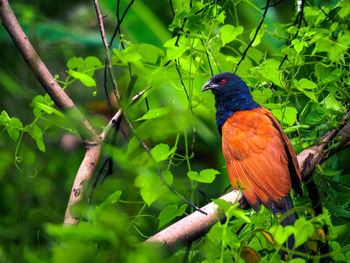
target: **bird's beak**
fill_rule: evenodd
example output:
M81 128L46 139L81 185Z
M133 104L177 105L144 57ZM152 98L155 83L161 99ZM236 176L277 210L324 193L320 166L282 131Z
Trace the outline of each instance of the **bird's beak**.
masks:
M211 81L209 81L205 83L202 89L202 92L206 91L213 88Z

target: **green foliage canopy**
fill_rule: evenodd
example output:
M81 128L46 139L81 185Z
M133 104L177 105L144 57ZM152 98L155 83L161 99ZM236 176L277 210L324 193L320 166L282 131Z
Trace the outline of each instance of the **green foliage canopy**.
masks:
M2 194L1 205L4 216L1 220L0 261L45 261L49 258L56 262L86 262L93 258L97 261L143 262L162 261L161 250L139 242L192 210L164 184L173 187L190 201L199 206L205 203L198 190L203 190L210 199L222 194L228 182L220 147L220 138L215 128L213 95L201 93L201 87L212 74L225 71L237 72L251 88L254 99L263 106L271 110L290 138L297 153L316 142L324 133L337 126L349 108L349 86L350 4L346 1L305 1L304 6L296 6L290 0L269 9L261 27L256 31L265 1L193 1L179 0L166 7L167 12L144 1L136 1L127 14L121 28L126 31L112 47L112 61L117 78L119 91L124 97L121 102L137 133L126 132L125 136L112 134L103 147L103 156L111 156L115 168L112 175L96 188L91 205L84 203L74 208L82 214L82 222L75 228L63 228L60 224L73 178L81 159L81 150L67 154L57 143L64 132L75 132L75 128L61 111L57 110L48 95L32 94L27 99L10 70L2 64L0 85L6 89L6 95L12 95L11 87L20 91L18 100L25 110L11 108L5 101L0 117L1 137L0 189ZM290 233L294 233L297 245L309 240L330 240L332 258L341 262L350 261L348 221L350 217L349 196L350 191L349 150L335 155L317 169L314 176L321 194L324 213L315 218L309 212L299 218L295 225L284 228L275 222L269 211L263 208L260 213L242 211L219 200L214 200L230 219L223 224L217 223L206 236L191 246L189 255L184 248L164 261L175 262L187 256L189 262L231 262L233 257L237 262L244 262L248 255L260 258L264 262L279 261L278 252ZM64 24L65 18L60 17L60 25L57 29L51 19L47 25L57 39L62 34L70 39L70 46L63 42L65 70L57 69L57 80L82 108L94 100L104 97L103 84L104 54L96 51L98 35L92 41L88 33L72 36L72 28ZM23 15L22 22L28 27L34 19L32 6L22 4L15 10ZM128 96L148 87L152 87L141 100L132 105L127 105ZM311 205L307 195L296 200L295 205L308 211ZM110 18L116 7L114 1L100 1ZM105 119L95 116L90 118L97 129L105 124ZM141 146L137 136L151 147L152 160ZM49 41L40 24L36 29L39 40ZM325 237L320 228L328 224L329 234ZM77 43L88 46L84 52L74 47ZM235 234L243 223L248 223L239 234ZM90 18L95 14L84 9L85 15ZM107 28L113 28L111 19L106 21ZM130 86L131 76L137 76L135 83ZM126 8L127 2L121 1L121 6ZM25 113L31 106L32 114ZM333 148L339 143L335 138ZM290 262L301 262L298 258Z

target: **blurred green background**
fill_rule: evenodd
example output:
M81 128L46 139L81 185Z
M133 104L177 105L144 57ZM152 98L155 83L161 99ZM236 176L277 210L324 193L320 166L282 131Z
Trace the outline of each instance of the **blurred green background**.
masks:
M160 260L157 253L152 249L136 246L137 242L158 231L159 213L165 207L175 204L181 210L182 200L163 188L149 173L155 169L146 160L145 155L126 126L122 123L122 130L126 133L112 134L104 148L103 157L112 156L114 163L113 174L107 178L104 185L96 187L91 207L84 207L84 214L89 221L94 208L107 199L117 190L123 191L119 203L92 217L95 227L102 227L91 234L87 222L80 223L80 233L60 228L64 215L74 177L84 155L84 150L82 146L70 151L62 147L62 139L71 129L67 123L52 116L47 116L37 122L44 132L45 152L40 151L32 138L25 133L19 145L10 139L4 128L0 134L0 262L45 262L51 258L56 262L90 262L92 256L98 261L147 262ZM124 62L122 56L115 58L115 68L119 89L125 94L130 79L127 64L131 63L135 73L139 78L132 93L153 85L147 101L149 109L167 108L167 116L154 121L135 121L148 111L144 100L129 108L128 115L133 121L139 134L151 148L160 143L167 143L170 147L177 145L176 154L172 155L171 171L173 176L173 186L183 195L197 205L203 205L207 202L197 189L204 191L208 199L220 196L229 184L221 151L221 140L215 124L214 97L210 94L201 94L201 87L211 75L207 61L200 66L197 75L186 72L186 59L200 59L195 50L189 57L181 57L183 79L191 98L191 105L187 100L174 64L163 68L166 49L163 44L173 36L169 28L173 20L173 16L169 1L135 0L120 27L126 44L152 44L159 54L153 66L148 63L142 68L130 61ZM104 64L105 56L97 21L93 1L68 1L21 0L10 2L21 25L33 45L51 72L63 82L68 77L66 62L73 57L95 56ZM24 125L32 122L34 118L30 105L33 98L39 94L44 95L44 91L17 50L5 29L0 27L0 111L5 110L9 116L19 118ZM286 0L275 8L270 8L264 22L264 34L258 47L252 49L247 62L242 63L240 70L245 80L257 90L266 90L268 86L258 69L258 78L249 68L257 68L271 57L276 57L281 61L285 51L287 39L295 32L277 25L295 26L296 12L296 1ZM324 179L324 174L316 176L325 203L340 201L334 212L332 234L342 246L349 243L349 191L350 153L349 149L332 157L327 164L333 174ZM256 0L252 1L220 1L226 9L225 24L244 27L240 40L215 50L211 63L214 73L221 71L233 71L238 60L261 18L265 1ZM278 104L278 95L286 99L286 105L295 107L299 111L298 118L303 110L310 113L303 119L309 126L305 131L289 133L297 153L311 144L340 119L348 106L349 98L344 99L337 97L335 112L319 111L320 120L309 124L307 116L315 117L307 98L296 92L291 95L284 89L278 93L262 101L266 104ZM103 68L95 71L96 90L76 81L67 87L66 91L77 105L85 112L97 129L101 129L113 112L108 108L103 87ZM116 25L117 0L100 0L108 40ZM210 167L221 172L212 184L204 184L190 181L186 175L188 171L199 171ZM344 51L338 61L323 59L318 63L343 70L331 86L350 78L344 70L349 64L348 52ZM341 3L347 11L350 5L339 1L319 1L308 2L310 24L316 9L310 7L322 6L328 12ZM143 202L154 198L142 196L142 189L153 188L157 193L150 207ZM307 68L299 65L302 70L292 76L320 78L317 73L307 74ZM190 1L173 1L176 14L184 6L189 6ZM217 25L211 32L212 39L221 34ZM130 2L120 0L121 14ZM112 47L120 50L120 41L117 35ZM340 191L337 183L341 175L345 178ZM297 204L309 206L309 201L298 199ZM348 93L349 81L344 86L344 94ZM283 128L294 126L285 121ZM310 46L317 45L306 37ZM310 55L312 51L305 48L304 52ZM176 254L181 256L186 252L182 250ZM325 97L334 91L327 90ZM203 25L204 31L208 30L208 25ZM337 41L336 32L331 37ZM225 60L226 55L235 59ZM190 213L192 209L187 207L186 213ZM347 19L342 18L337 26ZM65 247L68 238L71 244ZM125 235L125 227L130 235Z

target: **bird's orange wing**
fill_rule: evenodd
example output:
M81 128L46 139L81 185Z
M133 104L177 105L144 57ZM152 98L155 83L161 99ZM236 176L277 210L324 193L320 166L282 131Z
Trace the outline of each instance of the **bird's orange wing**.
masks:
M262 107L248 111L238 111L228 118L222 127L222 141L223 153L226 161L230 182L234 188L240 187L245 197L249 203L255 210L259 210L261 202L270 210L274 205L283 206L283 198L289 194L293 182L294 189L294 181L300 181L300 172L296 165L297 164L295 154L287 138L278 123L274 118L269 111ZM295 178L291 179L291 172Z

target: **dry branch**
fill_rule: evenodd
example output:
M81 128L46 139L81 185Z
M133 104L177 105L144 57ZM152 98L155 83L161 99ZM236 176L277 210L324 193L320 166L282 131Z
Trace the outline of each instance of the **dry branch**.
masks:
M205 234L220 218L221 221L225 215L218 214L216 205L212 202L200 209L204 210L207 214L207 216L197 211L189 215L146 240L146 242L157 243L162 243L166 247L172 251L182 244L188 244ZM319 142L301 152L297 157L299 165L300 166L303 180L305 181L310 179L318 163L319 165L333 154L350 145L350 126L347 122L350 112L346 114L346 115L343 121L337 127L325 134ZM231 203L235 203L239 194L239 191L233 191L219 198L221 198ZM328 150L329 144L333 139L340 136L341 138L340 143L337 147Z
M64 221L64 225L71 225L78 224L80 219L79 220L79 215L73 215L71 209L75 205L82 201L85 195L85 187L90 180L93 176L98 162L100 158L101 152L101 143L85 143L86 152L83 160L79 168L74 181L70 195L70 196L66 210Z
M105 127L100 135L98 136L100 143L95 143L91 142L85 143L86 153L75 178L67 207L65 216L64 220L64 224L69 225L79 224L79 215L74 216L71 211L72 207L80 202L84 199L85 195L85 187L92 177L93 177L95 169L100 157L101 151L101 144L106 138L106 137L112 128L118 121L122 115L122 109L120 108L109 122ZM136 94L131 100L131 104L136 101L150 88L147 88Z
M45 65L31 44L18 22L16 17L11 8L7 0L0 0L0 15L3 25L8 32L24 59L48 94L57 106L62 109L73 111L73 116L80 124L78 131L84 142L86 152L83 160L81 163L75 178L66 211L64 222L66 224L77 224L79 221L79 217L72 214L71 208L78 203L84 198L85 194L84 188L93 175L101 154L101 144L104 140L116 121L121 117L121 109L116 114L106 126L100 136L98 134L75 106L73 102L68 95L64 92ZM100 23L100 27L106 49L109 51L105 36L103 26L102 17L97 4L96 9ZM132 102L135 101L145 93L150 88L147 88L136 95L132 98ZM111 66L111 60L108 59L109 66ZM116 87L116 80L115 82L115 89Z

